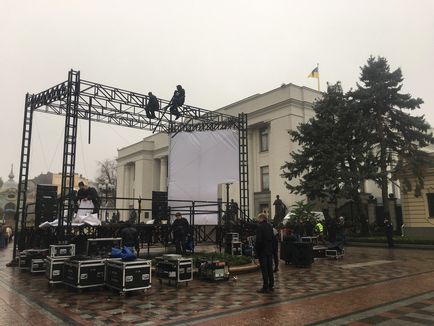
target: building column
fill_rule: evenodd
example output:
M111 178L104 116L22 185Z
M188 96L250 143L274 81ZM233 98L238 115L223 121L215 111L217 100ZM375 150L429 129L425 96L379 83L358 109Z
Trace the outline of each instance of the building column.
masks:
M136 161L135 162L135 174L134 181L135 197L139 197L144 198L144 188L143 190L145 177L144 175L145 173L144 168L144 164L143 160L138 160Z
M400 226L398 226L398 222L396 210L396 204L397 198L395 198L393 194L390 194L388 200L389 207L390 221L392 222L394 231L396 231L400 230Z
M160 188L159 186L160 191L167 191L167 164L168 166L167 156L160 158Z
M117 169L117 178L116 193L116 197L124 197L125 195L125 183L126 179L125 172L125 165L123 164L118 164ZM115 204L116 208L124 208L123 200L120 200L116 199L116 203Z
M370 225L371 225L376 222L376 215L377 199L370 195L368 201L368 220Z

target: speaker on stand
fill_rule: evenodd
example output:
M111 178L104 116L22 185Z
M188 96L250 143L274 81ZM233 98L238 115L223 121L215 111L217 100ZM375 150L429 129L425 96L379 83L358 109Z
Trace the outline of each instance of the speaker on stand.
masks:
M156 221L153 223L160 223L161 220L165 220L169 218L168 200L168 196L167 192L156 191L152 191L152 218Z
M35 215L35 227L37 227L41 224L45 222L51 222L56 220L58 208L57 189L57 185L48 185L38 184L36 192Z

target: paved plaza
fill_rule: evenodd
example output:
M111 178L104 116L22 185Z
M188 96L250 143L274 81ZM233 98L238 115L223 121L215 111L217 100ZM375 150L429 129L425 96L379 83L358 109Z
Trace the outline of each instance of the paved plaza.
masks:
M152 287L147 293L129 293L124 297L108 289L89 289L79 292L61 285L49 288L44 275L34 275L4 266L11 259L11 248L0 250L0 325L199 325L309 325L313 324L330 325L434 325L434 253L429 250L422 250L349 247L343 260L318 259L310 268L300 269L282 264L276 276L276 290L269 294L259 294L255 291L261 287L260 271L239 275L225 283L210 283L196 280L178 289L160 283L154 277Z

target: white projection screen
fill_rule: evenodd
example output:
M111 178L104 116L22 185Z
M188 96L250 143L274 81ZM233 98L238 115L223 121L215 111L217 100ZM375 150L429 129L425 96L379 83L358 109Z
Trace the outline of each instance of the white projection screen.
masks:
M222 183L230 183L239 181L239 144L238 131L232 130L220 130L216 131L190 132L181 132L170 138L169 148L168 169L168 196L169 204L172 208L172 213L176 207L190 205L191 201L217 201L218 191L218 185ZM195 224L202 225L215 225L219 222L217 214L195 214ZM176 202L170 200L183 200L190 201L184 203ZM218 208L214 207L204 208L204 210L215 210Z

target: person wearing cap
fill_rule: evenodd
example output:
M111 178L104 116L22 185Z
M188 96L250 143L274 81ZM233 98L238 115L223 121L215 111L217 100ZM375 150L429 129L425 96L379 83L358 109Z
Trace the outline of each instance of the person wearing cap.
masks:
M273 291L274 287L273 264L273 237L274 239L273 227L268 223L267 216L264 212L257 215L258 225L256 231L256 239L255 246L256 254L259 260L262 276L263 281L263 285L261 289L257 290L258 293L268 293Z
M181 85L177 85L170 103L170 113L176 116L175 120L176 120L180 117L180 113L179 112L178 107L180 107L184 104L185 100L185 91L182 87Z
M156 118L155 114L156 113L154 112L159 110L159 103L157 97L151 92L149 92L148 95L148 101L145 107L146 115L148 118L152 119Z
M176 249L176 254L184 254L185 250L186 238L189 231L189 225L188 220L184 218L180 212L175 213L175 219L172 225L173 238L175 243Z

